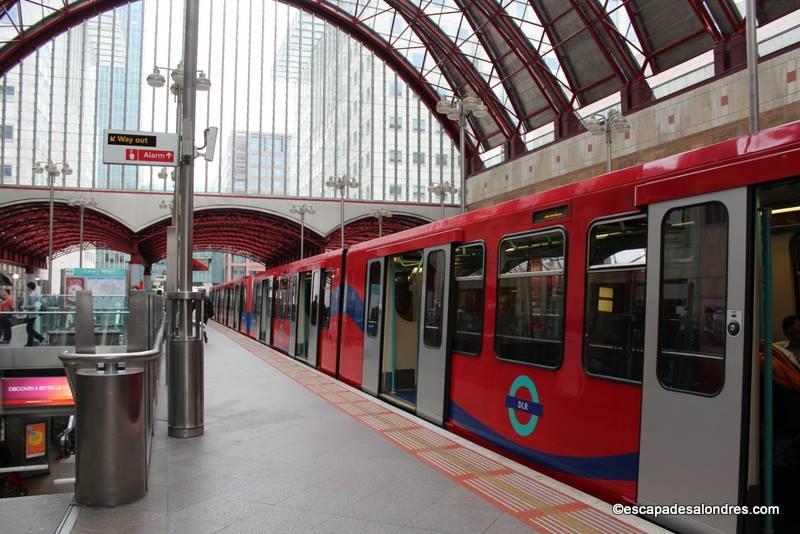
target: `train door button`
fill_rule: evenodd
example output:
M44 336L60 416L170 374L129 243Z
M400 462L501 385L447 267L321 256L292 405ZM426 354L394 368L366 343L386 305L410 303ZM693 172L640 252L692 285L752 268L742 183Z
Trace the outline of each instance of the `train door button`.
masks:
M743 315L742 310L736 310L728 309L727 312L727 324L726 328L729 336L734 337L738 336L741 330L741 322Z

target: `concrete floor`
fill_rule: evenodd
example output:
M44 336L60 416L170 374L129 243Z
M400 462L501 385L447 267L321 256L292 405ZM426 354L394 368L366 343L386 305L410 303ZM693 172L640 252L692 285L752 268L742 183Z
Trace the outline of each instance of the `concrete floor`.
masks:
M476 494L358 420L286 374L309 373L308 367L297 367L282 355L277 367L260 359L251 351L269 351L246 341L241 346L234 334L216 325L209 329L210 342L206 346L205 435L190 439L168 439L164 418L166 399L161 397L150 475L150 490L144 498L132 504L111 509L80 507L72 533L214 533L296 533L300 532L361 533L503 533L532 532L530 527L496 504ZM52 532L59 505L63 516L70 495L0 500L0 532ZM634 518L629 529L621 522L615 532L634 530L632 524L649 531L649 524ZM54 499L51 503L31 499Z

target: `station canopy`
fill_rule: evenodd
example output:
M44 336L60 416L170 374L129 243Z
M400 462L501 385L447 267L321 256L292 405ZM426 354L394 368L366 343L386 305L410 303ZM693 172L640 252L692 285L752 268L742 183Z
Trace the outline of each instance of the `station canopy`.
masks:
M721 57L744 57L743 1L707 0L285 0L287 4L317 16L356 38L397 72L432 110L441 97L477 95L487 107L485 115L468 117L469 151L485 152L503 146L512 153L524 149L525 135L552 123L556 139L580 131L579 110L614 93L628 91L633 102L652 99L646 80L711 49ZM87 19L128 2L120 0L55 1L0 0L0 75L7 72L40 45ZM758 0L756 7L760 27L799 8L800 0ZM453 135L456 127L444 120L446 129ZM222 10L223 1L213 5Z

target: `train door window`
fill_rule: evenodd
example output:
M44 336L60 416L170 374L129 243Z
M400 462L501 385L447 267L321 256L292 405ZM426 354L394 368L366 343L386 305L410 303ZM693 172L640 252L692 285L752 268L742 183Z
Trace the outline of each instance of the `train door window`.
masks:
M285 295L286 279L280 278L275 280L276 285L275 290L275 315L276 319L286 319L285 310Z
M254 281L253 290L253 311L256 318L260 317L261 311L261 302L260 298L261 292L261 285L258 281Z
M386 265L385 311L384 315L380 391L390 396L396 401L407 406L415 405L417 398L417 377L419 353L420 314L422 294L422 281L423 255L422 251L414 251L387 258ZM441 343L441 320L440 305L444 279L430 284L426 289L425 315L426 321L424 338L427 344ZM441 265L444 260L438 257L432 261ZM437 279L439 274L432 271L430 278ZM444 265L438 271L444 271Z
M299 277L291 276L290 275L288 283L289 291L288 290L289 318L292 321L297 321L298 288L298 283Z
M662 226L663 255L661 277L661 295L659 325L659 348L657 362L659 380L664 388L714 396L723 386L726 333L727 253L728 241L728 213L724 205L718 201L673 209L666 213Z
M332 272L328 270L322 270L321 274L320 291L320 304L319 316L320 328L328 328L330 323L331 296L332 286Z
M588 265L586 292L584 330L584 368L589 375L641 382L644 350L644 322L645 310L647 223L646 216L597 223L589 230Z
M484 246L480 243L461 245L455 249L454 256L456 316L454 321L455 327L452 343L452 351L464 354L475 355L481 353L484 300Z
M496 315L495 352L500 359L555 368L560 365L563 354L563 331L565 296L565 235L562 230L556 229L539 233L509 237L501 240Z
M316 294L312 296L310 306L310 326L318 326L319 310L319 300L320 294ZM311 288L312 292L314 287L320 287L319 285L320 271L314 271L312 277Z
M368 276L367 288L368 296L366 324L366 334L371 337L376 337L378 330L378 322L380 318L380 312L381 304L380 300L381 290L381 265L377 262L370 265Z
M304 272L299 274L297 292L297 321L296 348L295 357L307 358L309 331L311 316L310 310L311 302L312 276L312 272Z
M443 313L445 286L446 258L445 253L439 249L428 253L426 268L425 309L423 332L423 341L426 346L433 348L441 347L443 327Z

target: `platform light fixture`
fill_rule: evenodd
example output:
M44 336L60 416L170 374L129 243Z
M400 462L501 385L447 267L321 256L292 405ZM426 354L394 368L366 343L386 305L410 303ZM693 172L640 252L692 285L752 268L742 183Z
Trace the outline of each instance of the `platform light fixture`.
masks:
M465 147L465 139L466 117L470 115L477 119L485 118L488 114L488 109L481 99L468 90L463 98L459 98L454 96L449 97L443 96L437 104L436 109L437 112L444 115L450 120L457 122L459 127L459 144L461 179L461 190L462 192L460 201L461 213L466 212L466 170Z
M444 200L447 194L455 195L459 190L448 181L445 181L440 183L430 185L428 188L428 192L438 196L440 200L441 210L441 218L443 219L445 216Z
M379 235L378 237L382 237L382 222L383 218L391 218L393 215L392 211L386 208L377 208L369 212L369 215L378 219L378 223Z
M304 223L305 215L312 215L316 212L313 207L305 204L297 205L291 207L290 212L292 213L299 214L301 222L300 245L300 259L304 259Z
M610 109L605 115L598 113L592 114L583 121L585 128L594 135L604 135L607 148L607 172L611 172L612 168L612 132L626 132L630 131L630 125L627 119L616 109Z
M36 162L32 169L34 174L42 174L46 171L48 176L49 192L49 220L48 243L48 280L49 286L48 290L52 295L53 281L53 244L54 222L54 189L55 177L60 174L64 177L70 175L74 172L67 162L55 163L49 160L45 163L40 161ZM62 167L59 172L59 165Z
M346 194L346 190L349 188L355 188L359 187L360 183L356 178L345 175L344 173L341 177L330 176L324 185L340 192L341 201L340 216L340 221L341 247L343 250L345 245L344 232L344 202Z
M79 268L83 267L84 237L84 213L86 208L88 207L92 208L97 206L96 201L92 198L84 198L82 197L68 201L68 205L79 208L80 219L79 242Z
M175 98L177 104L176 113L176 132L180 140L182 136L183 117L182 119L184 82L185 75L183 61L180 61L175 68L161 67L155 65L153 72L146 77L146 83L154 89L166 86L166 79L161 70L168 72L173 83L169 86L169 91ZM172 172L172 177L175 184L173 197L172 224L178 230L178 234L182 235L179 208L181 195L180 166ZM196 76L194 85L196 91L206 92L210 90L211 82L203 70L195 71ZM166 191L166 169L162 169L157 176L164 181L164 188ZM182 252L178 251L178 265L183 264L180 257Z

